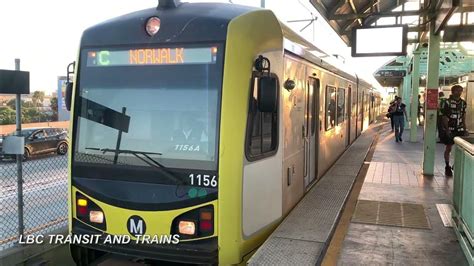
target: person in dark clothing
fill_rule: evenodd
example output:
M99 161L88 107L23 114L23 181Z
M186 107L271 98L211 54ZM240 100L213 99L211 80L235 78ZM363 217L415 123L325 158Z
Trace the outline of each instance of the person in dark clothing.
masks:
M446 162L445 171L445 176L453 176L452 168L449 164L449 159L451 150L454 143L454 137L459 136L464 136L469 134L466 128L465 117L467 104L461 97L463 87L459 85L454 85L451 89L451 94L449 98L445 100L441 109L442 118L441 122L441 126L443 131L442 137L442 141L446 146L444 154L445 164Z
M401 101L401 97L397 96L395 102L392 104L391 109L391 113L394 121L395 131L395 138L396 142L402 142L402 136L404 128L405 120L405 118L408 122L408 119L406 111L406 105Z
M421 125L422 125L421 119L422 115L424 118L424 114L423 107L420 100L421 96L422 95L418 95L418 110L417 114L418 124Z
M391 109L395 101L396 100L394 100L389 103L389 106L386 117L389 118L391 123L391 131L394 132L394 122L392 114L392 109Z
M444 133L442 125L442 114L441 110L442 110L446 98L444 98L444 93L441 91L440 90L438 97L438 101L437 124L438 136L439 140L438 143L442 143L442 141L441 141L443 133Z

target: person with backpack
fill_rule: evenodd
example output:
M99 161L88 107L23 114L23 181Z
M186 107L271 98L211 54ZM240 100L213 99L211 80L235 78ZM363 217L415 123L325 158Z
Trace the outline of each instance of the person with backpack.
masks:
M394 105L395 99L389 103L389 107L387 111L386 117L390 119L391 125L391 131L394 132L394 122L392 114L392 108L391 110L393 103Z
M402 136L404 128L405 120L405 118L408 122L408 119L406 111L406 105L401 102L402 98L397 96L395 99L394 103L392 104L390 108L391 114L393 118L395 131L395 141L398 142L402 142Z

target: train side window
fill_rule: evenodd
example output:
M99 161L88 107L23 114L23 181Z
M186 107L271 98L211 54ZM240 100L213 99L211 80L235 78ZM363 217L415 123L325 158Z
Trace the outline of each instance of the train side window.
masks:
M338 88L337 95L337 126L345 120L346 105L345 107L345 89L341 88Z
M335 127L337 108L336 101L336 88L331 86L326 86L325 108L325 126L327 132L329 130Z
M311 123L311 133L312 137L315 133L316 129L316 124L319 119L318 118L319 113L318 115L317 113L316 106L319 106L319 102L318 104L317 102L319 98L320 88L320 79L313 78L312 80L313 84L313 103L311 111L311 118L312 116Z
M246 156L249 161L255 161L275 154L278 146L278 107L276 112L261 112L257 107L258 99L257 87L258 81L258 76L254 75L251 83L251 95L249 104L247 128L246 145Z

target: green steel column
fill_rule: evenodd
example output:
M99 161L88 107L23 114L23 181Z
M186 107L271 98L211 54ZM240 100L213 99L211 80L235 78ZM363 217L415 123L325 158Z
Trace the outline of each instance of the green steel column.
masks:
M412 85L411 108L411 114L410 118L411 122L410 139L411 142L417 142L417 129L418 129L417 125L418 103L418 99L420 79L419 75L420 71L420 52L416 50L413 54L413 60L412 81Z
M434 168L436 145L436 133L437 111L436 109L428 109L429 98L425 103L425 111L424 138L423 175L434 175ZM432 89L437 91L439 86L439 73L440 51L440 36L434 34L434 23L431 21L430 26L429 45L428 50L427 87L426 85L427 92L426 94L428 98L428 90ZM437 93L435 95L437 98Z
M404 78L404 88L402 98L402 102L406 104L406 108L407 116L410 117L410 102L411 88L411 84L412 74L407 74ZM406 121L405 125L405 129L410 129L409 121Z

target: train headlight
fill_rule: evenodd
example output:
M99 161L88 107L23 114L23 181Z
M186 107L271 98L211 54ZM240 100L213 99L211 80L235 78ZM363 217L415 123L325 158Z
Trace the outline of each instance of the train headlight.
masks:
M89 214L89 218L90 222L102 224L104 220L104 215L102 211L90 211Z
M179 224L179 230L178 230L180 234L187 235L195 235L196 231L196 227L194 222L192 221L180 221Z
M161 24L161 20L157 17L151 17L147 20L146 27L146 32L149 34L147 35L154 36L159 31Z
M181 239L192 239L197 238L208 237L213 235L215 226L214 221L215 216L214 213L214 208L211 204L206 206L197 208L186 212L174 218L171 226L171 230L172 234L179 234Z
M92 200L81 193L76 191L76 198L75 202L76 208L76 218L84 223L105 231L107 222L105 215L102 209Z

